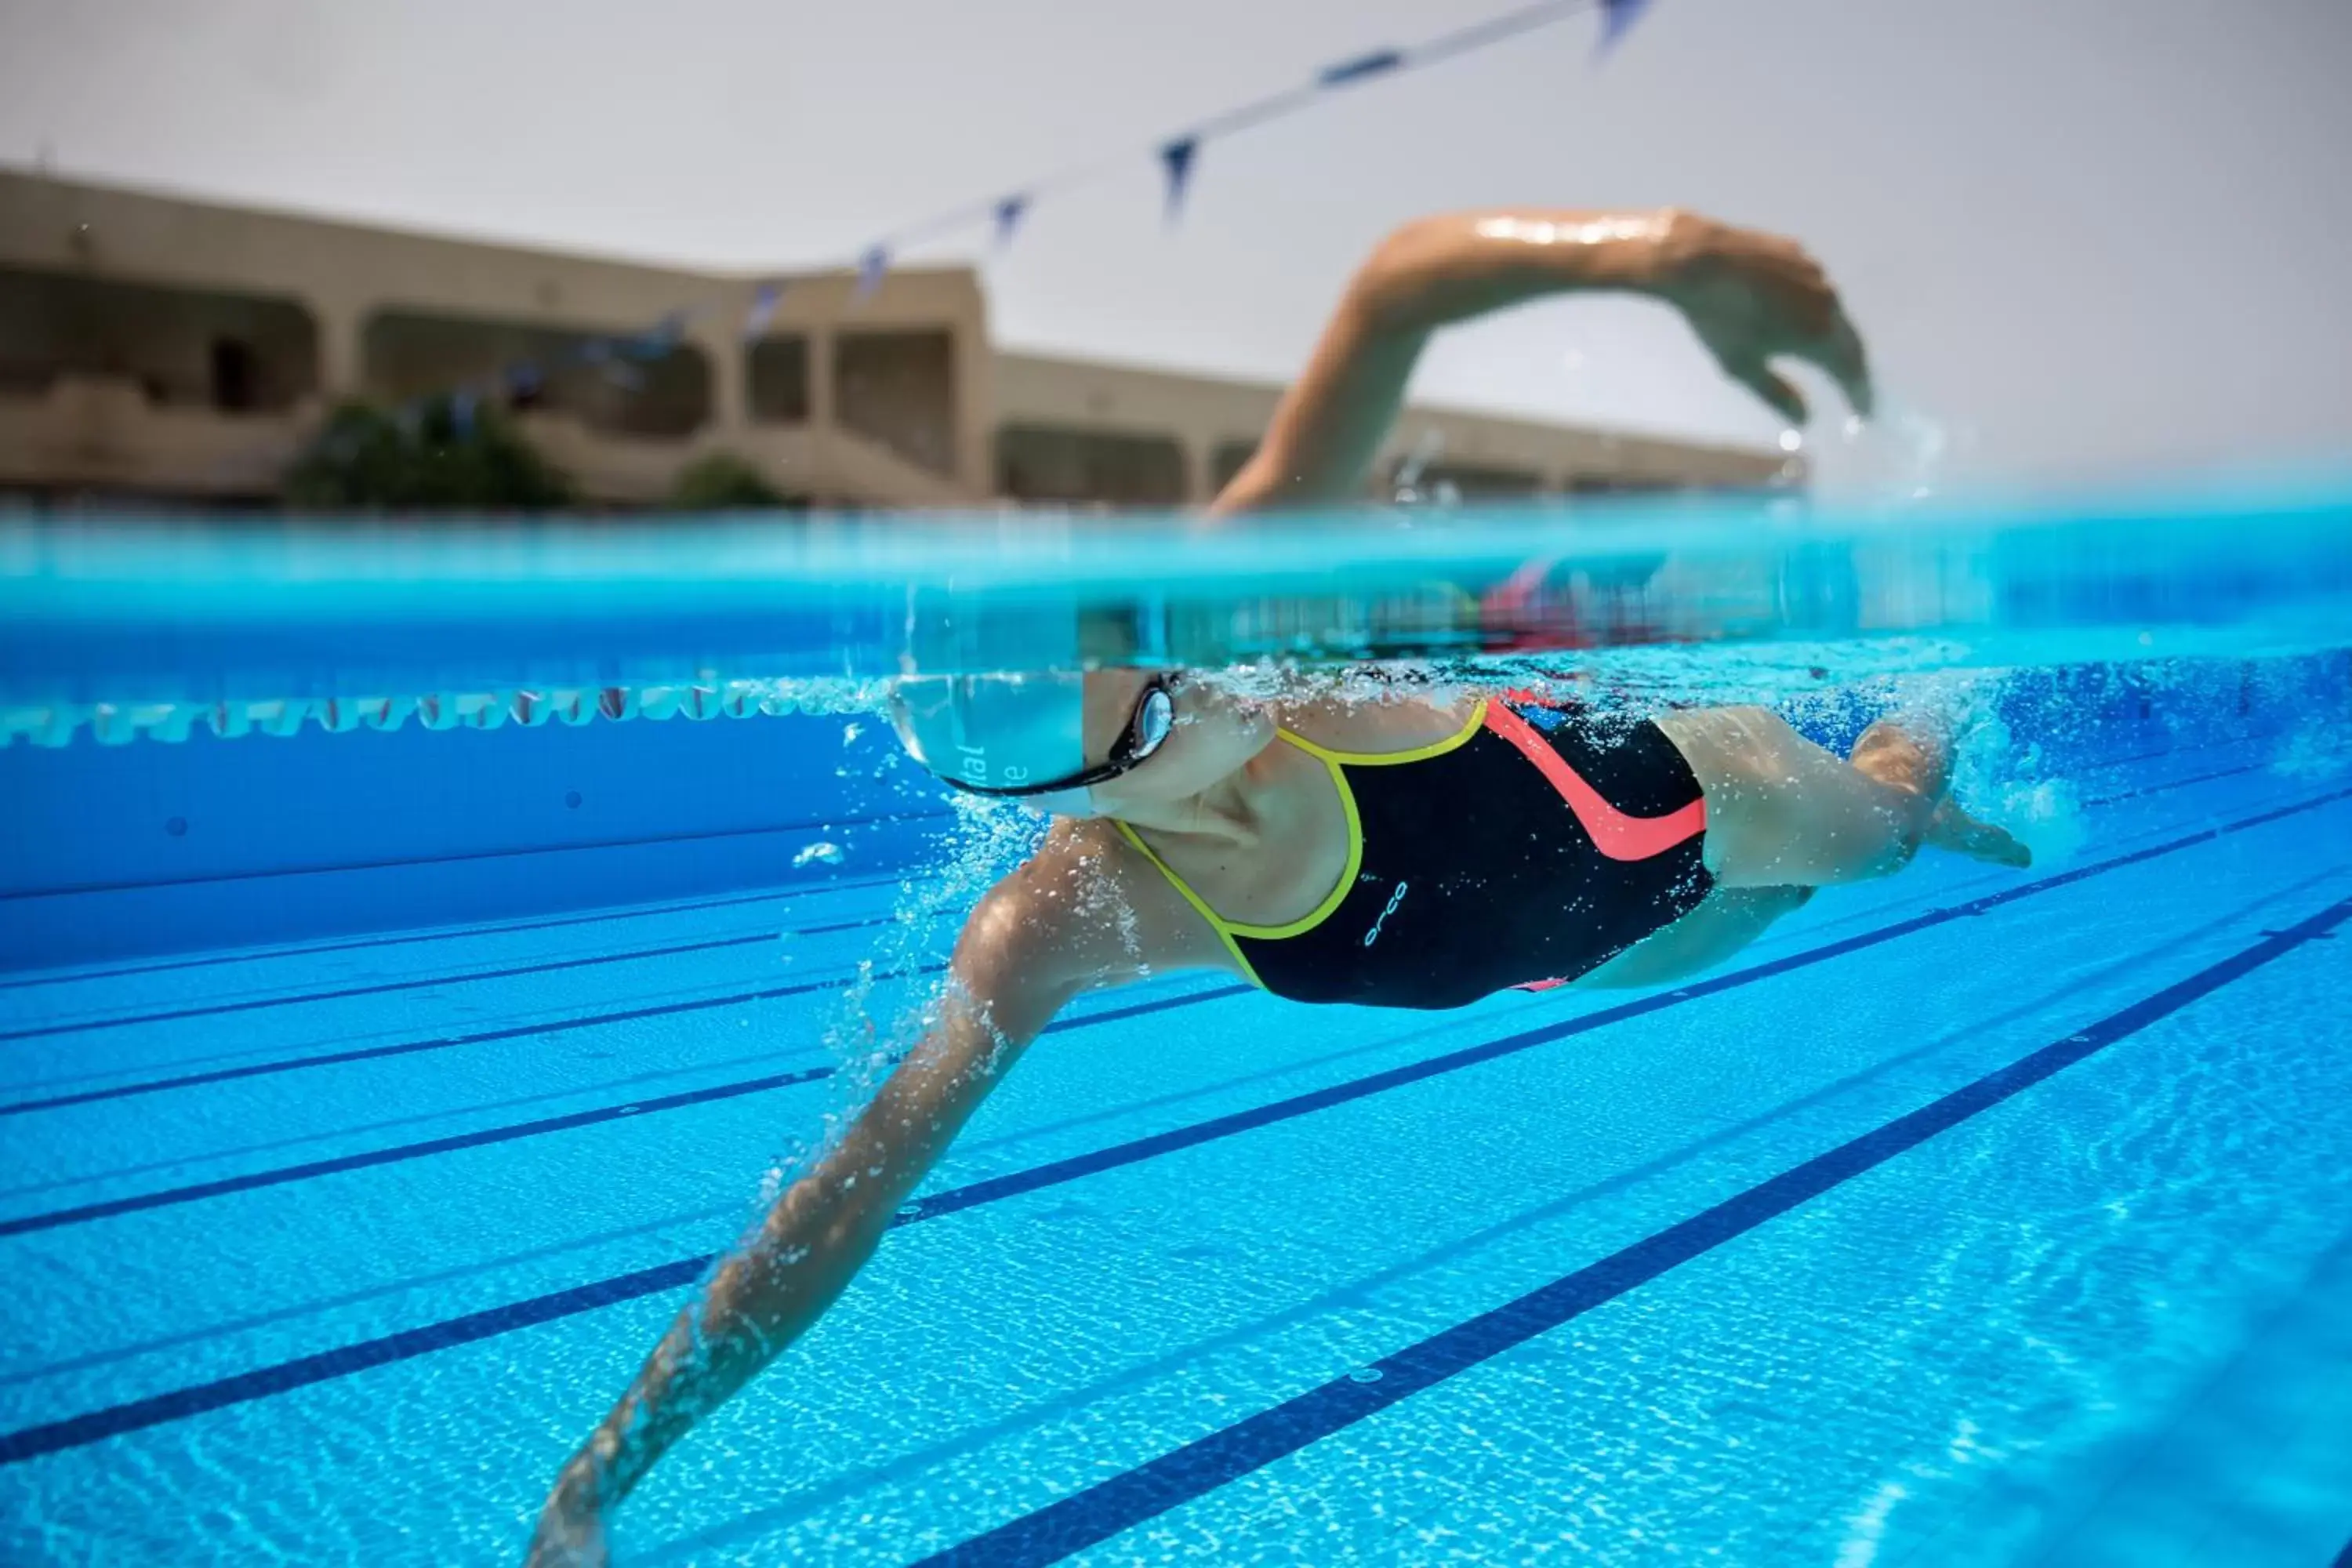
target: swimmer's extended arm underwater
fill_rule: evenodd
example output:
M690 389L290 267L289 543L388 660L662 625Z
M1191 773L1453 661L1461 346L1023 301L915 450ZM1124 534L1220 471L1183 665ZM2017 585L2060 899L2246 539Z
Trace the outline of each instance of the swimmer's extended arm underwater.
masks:
M875 1251L895 1214L1030 1042L1074 994L1137 978L1139 957L1182 959L1183 933L1154 936L1166 922L1147 917L1142 947L1076 909L1100 857L1086 828L1061 827L1041 854L991 891L968 920L925 1033L836 1144L787 1190L660 1340L628 1390L562 1470L541 1516L529 1560L534 1568L580 1568L604 1562L604 1520L667 1448L822 1317Z
M1438 328L1546 296L1604 289L1648 295L1677 308L1726 373L1796 424L1807 417L1802 397L1769 365L1777 355L1809 361L1831 374L1860 414L1870 412L1871 392L1863 346L1821 267L1795 242L1671 209L1625 212L1513 209L1434 216L1410 223L1391 236L1359 269L1301 375L1281 401L1259 449L1214 502L1218 513L1359 500L1376 456L1396 419L1414 363Z

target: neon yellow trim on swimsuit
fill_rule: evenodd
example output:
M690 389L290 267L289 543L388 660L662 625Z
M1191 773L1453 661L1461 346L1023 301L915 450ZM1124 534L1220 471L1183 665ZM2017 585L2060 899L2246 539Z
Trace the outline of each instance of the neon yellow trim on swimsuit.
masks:
M1279 736L1322 760L1334 785L1345 816L1348 838L1348 853L1344 870L1326 897L1304 918L1277 926L1261 926L1228 921L1224 923L1232 932L1266 942L1301 935L1320 924L1340 905L1361 870L1363 837L1358 805L1337 758L1284 731L1276 731Z
M1124 821L1113 819L1114 825L1122 835L1156 867L1167 880L1210 925L1223 943L1242 973L1253 984L1263 990L1265 986L1235 941L1233 929L1176 873L1145 843L1135 830Z
M1353 765L1391 765L1422 761L1456 750L1474 737L1484 724L1487 705L1484 699L1477 701L1464 726L1447 738L1412 750L1391 752L1370 753L1342 752L1325 748L1286 730L1276 731L1281 739L1328 762Z
M1481 700L1461 729L1445 739L1408 751L1380 753L1346 752L1325 748L1286 730L1277 730L1277 737L1323 762L1337 791L1346 818L1349 847L1345 868L1331 889L1314 910L1299 920L1276 926L1261 926L1229 921L1216 912L1122 820L1114 824L1216 931L1245 977L1262 989L1265 988L1238 945L1237 936L1269 942L1304 935L1326 921L1344 900L1361 870L1364 835L1356 801L1341 764L1371 766L1407 763L1442 755L1468 742L1484 725L1487 704Z

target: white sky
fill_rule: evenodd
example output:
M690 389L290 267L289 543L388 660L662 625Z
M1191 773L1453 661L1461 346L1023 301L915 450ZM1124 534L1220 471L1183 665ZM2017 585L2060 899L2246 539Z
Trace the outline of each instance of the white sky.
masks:
M1040 205L1012 250L987 262L996 337L1006 345L1280 378L1294 371L1353 260L1391 224L1430 208L1491 204L1680 204L1804 237L1843 284L1889 394L1951 435L1950 479L2119 479L2187 466L2343 458L2352 447L2352 12L2346 0L1660 0L1621 53L1596 68L1591 21L1574 21L1416 77L1366 85L1312 114L1206 147L1183 226L1166 231L1150 145L1190 121L1374 46L1411 42L1509 7L1509 0L0 0L0 161L29 164L46 144L58 172L530 243L751 268L844 261L878 231L1107 152L1134 148L1133 177ZM1415 389L1432 401L1763 443L1774 420L1719 381L1674 320L1636 300L1545 303L1440 339ZM1834 449L1825 467L1887 460Z

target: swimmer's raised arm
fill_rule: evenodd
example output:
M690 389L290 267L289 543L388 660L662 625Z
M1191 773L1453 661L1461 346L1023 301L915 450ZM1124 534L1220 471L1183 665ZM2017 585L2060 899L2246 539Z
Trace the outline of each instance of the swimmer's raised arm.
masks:
M1862 343L1820 266L1795 242L1673 210L1593 212L1512 209L1435 216L1407 224L1381 245L1357 272L1303 373L1283 399L1255 455L1217 498L1213 510L1221 515L1276 505L1310 505L1358 499L1398 413L1413 364L1436 329L1542 297L1584 290L1629 291L1658 298L1680 310L1725 372L1796 424L1807 417L1802 398L1768 363L1780 354L1811 361L1835 378L1858 413L1870 412L1871 392Z
M835 1146L776 1200L754 1235L722 1264L705 1292L671 1324L624 1395L562 1470L541 1516L529 1561L536 1568L604 1563L604 1521L666 1449L817 1321L877 1249L893 1217L985 1098L1061 1007L1080 992L1127 984L1150 970L1188 966L1213 951L1161 910L1149 888L1134 922L1106 919L1098 900L1126 898L1118 875L1126 858L1098 824L1061 823L1036 857L992 889L966 921L928 1030Z

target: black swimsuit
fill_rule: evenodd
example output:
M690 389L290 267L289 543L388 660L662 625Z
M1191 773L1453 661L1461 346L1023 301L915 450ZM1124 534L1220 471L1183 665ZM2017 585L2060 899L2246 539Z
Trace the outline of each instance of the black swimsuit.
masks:
M1713 885L1701 859L1706 808L1687 762L1653 722L1615 730L1546 709L1482 701L1460 732L1429 746L1386 755L1333 752L1284 731L1281 739L1325 762L1349 821L1349 868L1315 911L1285 926L1261 927L1223 920L1176 876L1129 826L1118 826L1219 932L1244 974L1272 994L1305 1002L1423 1008L1450 1008L1509 987L1544 988L1581 975L1694 909Z

